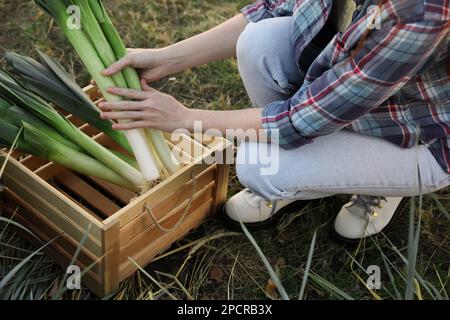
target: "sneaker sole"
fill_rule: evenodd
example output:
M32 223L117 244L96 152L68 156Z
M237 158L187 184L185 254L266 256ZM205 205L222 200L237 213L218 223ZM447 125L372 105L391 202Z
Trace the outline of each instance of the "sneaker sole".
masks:
M407 198L404 198L400 203L393 216L389 223L387 224L385 228L379 232L370 236L360 238L356 239L347 238L341 235L335 230L334 225L334 220L330 231L332 237L338 242L345 244L351 245L355 245L359 243L361 240L366 239L370 239L370 238L378 236L381 232L388 232L391 227L393 226L400 216L406 204Z

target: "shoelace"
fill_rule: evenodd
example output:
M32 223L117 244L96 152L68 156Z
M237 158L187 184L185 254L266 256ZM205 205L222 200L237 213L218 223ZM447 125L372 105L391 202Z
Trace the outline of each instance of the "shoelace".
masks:
M277 202L275 199L274 201L266 200L266 206L271 209L270 217L272 217L276 212L277 206Z
M386 201L386 198L377 196L376 197L372 196L359 195L355 195L351 198L350 202L350 206L348 207L348 211L354 214L360 215L362 213L357 211L354 207L361 209L363 209L366 214L366 217L375 216L376 216L376 211L373 209L376 207L381 208L382 202L382 201Z

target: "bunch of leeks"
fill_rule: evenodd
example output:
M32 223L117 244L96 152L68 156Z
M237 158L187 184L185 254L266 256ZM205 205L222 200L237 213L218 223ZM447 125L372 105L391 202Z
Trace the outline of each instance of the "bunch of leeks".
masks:
M126 48L100 0L34 0L38 5L50 14L62 30L76 51L107 101L122 101L122 98L108 93L107 89L113 86L138 90L142 89L137 72L133 68L128 68L110 78L102 75L102 71L126 55ZM126 131L125 134L145 179L149 183L160 178L167 173L172 174L178 170L179 165L173 156L161 132L149 129L147 130L134 130ZM81 14L78 22L74 16L69 14L72 8L77 8ZM71 26L69 22L73 22L75 18L75 24Z
M133 166L133 160L124 155L120 155L104 147L76 127L50 105L16 81L13 77L4 71L0 70L0 145L8 147L16 147L23 152L36 155L83 174L101 179L124 187L134 191L140 191L145 184L145 180L141 172Z
M99 110L89 97L78 85L57 61L46 55L45 53L38 51L43 64L29 57L22 56L11 52L6 53L6 59L12 68L14 73L22 79L28 89L34 92L34 93L103 132L124 149L131 154L132 152L131 148L123 132L111 129L113 122L101 119Z

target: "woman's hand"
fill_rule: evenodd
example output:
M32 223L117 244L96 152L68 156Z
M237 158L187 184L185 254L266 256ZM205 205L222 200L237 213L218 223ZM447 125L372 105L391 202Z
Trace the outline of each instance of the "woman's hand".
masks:
M162 93L150 87L145 80L141 80L143 91L118 88L109 88L108 92L115 95L128 98L134 101L108 102L102 102L99 106L102 111L101 118L106 119L119 120L122 122L112 126L117 130L127 130L141 128L153 128L167 132L171 132L177 129L186 129L190 130L193 123L192 114L191 110L179 102L172 96Z
M261 128L261 117L262 109L253 108L241 110L219 111L192 109L187 108L173 97L169 95L162 93L150 87L145 80L141 80L143 91L118 88L109 88L108 92L112 94L128 98L134 101L106 102L102 102L99 106L102 111L101 117L104 119L119 120L120 123L113 124L113 128L117 130L127 130L145 128L151 128L167 132L172 132L179 129L183 129L193 132L196 128L196 124L201 126L198 128L210 135L218 135L223 136L233 134L239 140L259 138Z
M161 49L128 49L128 54L123 58L105 70L103 76L112 76L127 67L134 67L140 71L141 78L145 79L149 83L190 68L202 65L219 60L236 56L236 46L239 36L247 24L247 21L243 14L239 14L220 25L204 33L182 41Z
M141 78L145 79L148 82L153 82L172 74L178 72L174 59L170 58L169 48L165 48L161 49L127 49L128 54L105 70L104 69L103 75L107 76L111 76L128 67L133 67L139 71Z

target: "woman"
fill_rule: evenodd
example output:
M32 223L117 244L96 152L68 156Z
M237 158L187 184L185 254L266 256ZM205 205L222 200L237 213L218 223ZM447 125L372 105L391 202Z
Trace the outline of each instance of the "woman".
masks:
M282 147L278 153L279 171L261 175L262 162L245 162L246 155L258 154L260 148L268 145L262 141L242 142L237 155L237 170L240 181L248 188L231 198L224 209L231 220L252 224L269 221L298 201L327 197L338 194L357 194L339 213L334 224L335 232L344 239L353 240L378 234L390 223L402 198L436 191L450 185L450 112L449 29L450 7L448 1L432 0L334 0L259 0L242 10L241 14L207 32L162 49L131 50L127 56L106 70L105 75L110 76L129 65L142 70L144 92L138 92L111 87L111 93L127 97L135 102L103 103L103 118L130 119L129 123L116 125L116 129L125 130L133 128L150 127L170 132L179 128L193 129L195 121L201 121L204 130L213 129L263 129L266 135ZM174 98L150 88L147 83L196 66L237 55L240 74L254 108L236 111L189 110Z

